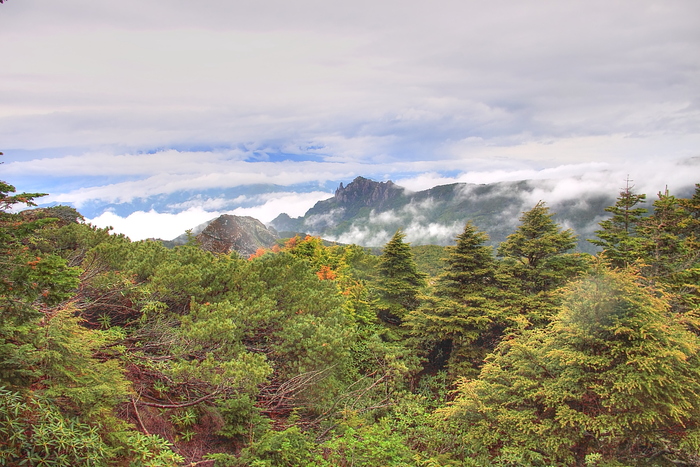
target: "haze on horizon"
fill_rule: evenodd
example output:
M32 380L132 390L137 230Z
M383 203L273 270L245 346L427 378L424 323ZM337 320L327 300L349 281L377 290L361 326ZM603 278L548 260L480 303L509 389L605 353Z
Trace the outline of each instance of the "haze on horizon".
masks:
M548 179L552 196L604 189L615 195L628 175L650 198L667 185L671 191L700 181L700 3L693 0L566 1L372 1L339 2L262 0L191 2L183 1L8 0L0 6L0 149L4 154L0 177L23 191L51 193L42 202L74 205L97 225L112 225L135 240L150 237L171 238L222 213L252 215L267 223L282 212L299 217L318 200L330 197L338 184L361 176L392 181L413 191L451 182L487 183L507 180Z

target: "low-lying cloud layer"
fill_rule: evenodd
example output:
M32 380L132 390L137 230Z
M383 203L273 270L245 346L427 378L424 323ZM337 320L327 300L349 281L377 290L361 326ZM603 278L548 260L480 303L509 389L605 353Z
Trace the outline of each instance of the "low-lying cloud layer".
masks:
M159 212L155 210L143 211L135 211L126 216L120 216L111 211L107 211L86 221L100 227L112 227L115 233L122 233L134 240L140 240L149 238L172 239L197 226L224 214L253 217L267 224L282 212L286 212L295 217L303 215L315 202L328 197L328 193L321 192L299 193L284 193L272 193L258 197L257 204L250 207L239 207L228 210L220 210L221 206L229 205L231 200L194 200L184 203L172 212ZM248 204L256 201L246 200Z

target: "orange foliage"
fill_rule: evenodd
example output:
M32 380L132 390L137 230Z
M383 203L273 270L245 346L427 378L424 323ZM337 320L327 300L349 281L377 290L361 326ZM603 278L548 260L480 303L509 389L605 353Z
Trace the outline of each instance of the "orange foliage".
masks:
M262 256L268 251L263 248L258 248L255 253L249 256L248 260L252 260Z
M322 265L320 270L316 273L320 280L333 280L337 278L337 273L330 268L330 267L326 265Z
M294 248L297 245L299 238L300 237L296 236L287 240L287 241L285 244L285 248L290 249Z

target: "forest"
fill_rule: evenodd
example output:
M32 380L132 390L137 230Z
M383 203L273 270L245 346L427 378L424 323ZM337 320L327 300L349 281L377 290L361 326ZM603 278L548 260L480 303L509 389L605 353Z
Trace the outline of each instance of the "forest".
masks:
M591 241L601 251L595 255L575 251L576 235L554 222L549 208L542 201L521 215L517 229L495 248L487 245L488 237L465 219L464 231L426 268L419 268L413 250L400 229L377 256L357 245L327 245L318 237L293 237L247 258L204 251L193 236L187 244L168 249L159 241L135 241L85 223L77 210L64 206L29 210L42 193L18 193L13 185L0 181L0 466L316 466L700 466L700 183L691 197L679 199L665 191L648 200L627 183Z

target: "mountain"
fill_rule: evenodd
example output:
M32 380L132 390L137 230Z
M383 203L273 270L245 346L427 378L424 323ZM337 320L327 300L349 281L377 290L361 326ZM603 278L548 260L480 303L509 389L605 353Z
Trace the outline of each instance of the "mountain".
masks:
M378 182L362 177L358 177L346 186L341 183L332 198L318 202L301 217L293 218L283 213L269 224L280 232L297 232L320 236L325 239L342 243L354 243L365 246L383 246L398 228L402 228L407 235L406 239L415 245L453 245L455 236L461 233L466 222L470 220L489 235L492 244L499 244L517 227L521 213L533 208L540 199L546 202L558 223L564 228L572 228L579 236L579 250L593 252L596 248L586 241L599 228L598 223L608 216L603 209L615 203L616 189L604 194L595 191L574 193L570 195L559 195L557 190L550 189L553 185L547 181L519 181L477 185L462 183L437 186L427 190L412 192L390 181Z
M260 248L269 248L276 244L280 237L275 230L267 227L258 220L248 216L222 215L220 217L192 229L189 235L194 235L203 249L218 253L228 253L235 251L245 258L253 254ZM188 234L184 234L169 242L163 242L169 246L180 245L186 243L188 239Z

